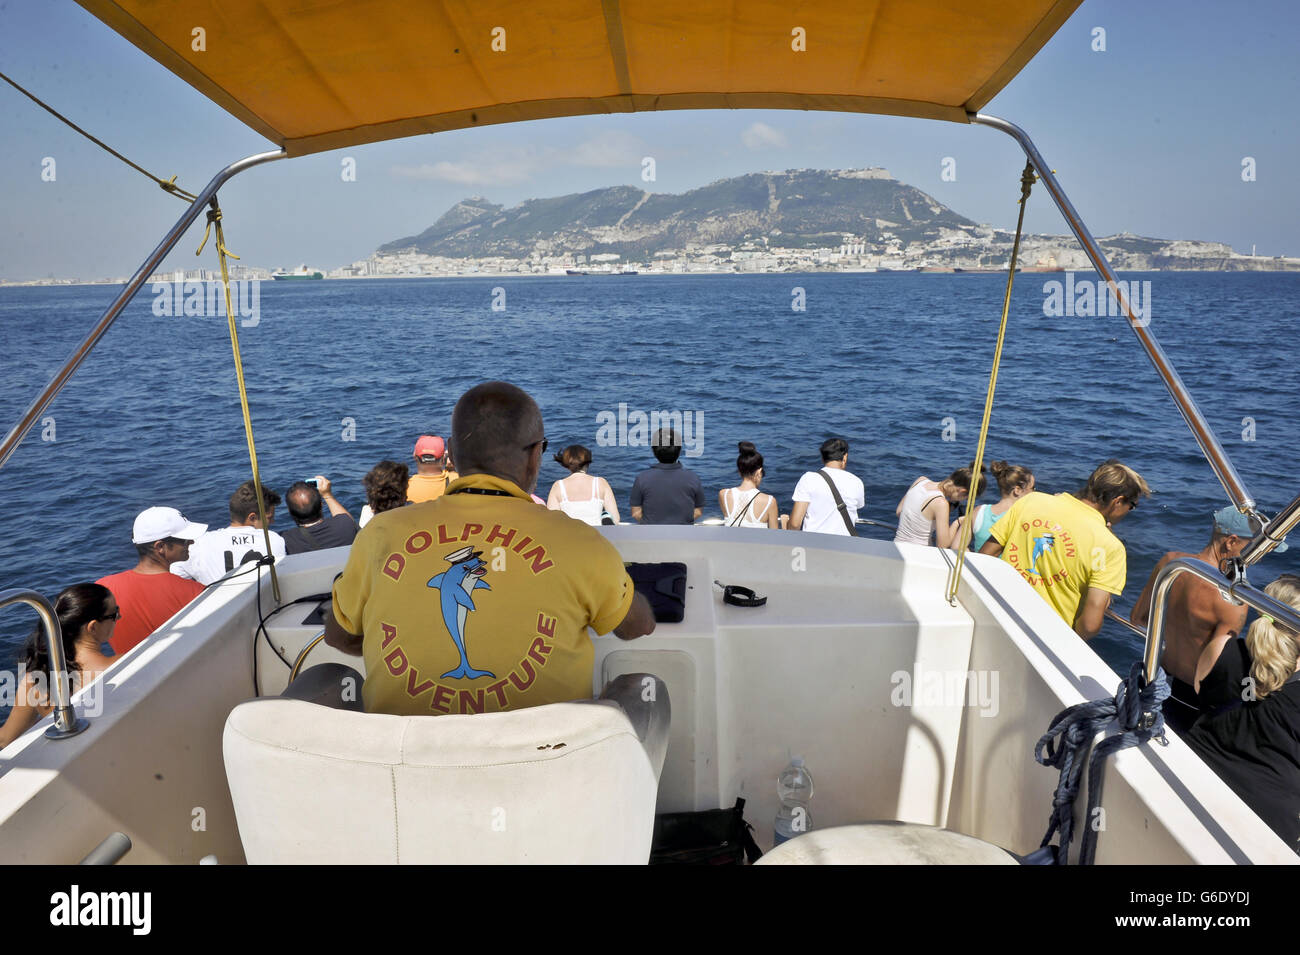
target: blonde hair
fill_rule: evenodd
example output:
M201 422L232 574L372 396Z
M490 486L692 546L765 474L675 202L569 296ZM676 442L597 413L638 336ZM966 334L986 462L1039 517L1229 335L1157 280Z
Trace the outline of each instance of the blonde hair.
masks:
M1253 660L1251 671L1256 698L1261 698L1278 689L1294 674L1300 654L1300 634L1279 625L1269 617L1261 616L1250 626L1245 639ZM1265 587L1265 594L1300 611L1300 577L1290 574L1283 574Z
M1134 470L1116 459L1110 459L1098 467L1089 478L1086 486L1082 493L1084 499L1104 505L1118 498L1136 498L1140 496L1150 496L1151 491L1146 481Z

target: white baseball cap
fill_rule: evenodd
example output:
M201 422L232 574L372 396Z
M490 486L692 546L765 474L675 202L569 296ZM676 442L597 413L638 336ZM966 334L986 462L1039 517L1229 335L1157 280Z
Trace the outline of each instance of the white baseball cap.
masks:
M151 507L140 513L134 522L132 543L137 544L145 544L171 537L183 540L195 541L207 531L208 525L189 522L177 509L168 507Z

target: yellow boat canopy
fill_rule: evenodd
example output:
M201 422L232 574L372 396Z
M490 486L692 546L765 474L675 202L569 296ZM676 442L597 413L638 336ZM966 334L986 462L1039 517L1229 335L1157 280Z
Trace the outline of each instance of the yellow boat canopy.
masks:
M551 117L670 109L781 108L881 113L965 122L1015 76L1076 9L1079 0L528 0L77 0L83 7L233 115L293 155L425 133Z

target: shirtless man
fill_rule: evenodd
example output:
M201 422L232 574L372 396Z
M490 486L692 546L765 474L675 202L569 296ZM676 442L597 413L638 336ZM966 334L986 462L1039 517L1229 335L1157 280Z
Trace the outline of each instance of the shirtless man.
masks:
M1183 575L1173 583L1168 602L1161 663L1171 680L1171 695L1164 705L1165 720L1177 731L1185 732L1199 716L1201 708L1197 698L1200 682L1212 669L1227 641L1236 637L1244 629L1248 608L1224 598L1214 585L1189 575ZM1131 614L1131 623L1141 627L1148 626L1156 577L1168 562L1176 558L1194 557L1220 569L1222 561L1238 556L1258 531L1257 522L1230 506L1215 512L1212 538L1200 553L1168 552L1157 563Z

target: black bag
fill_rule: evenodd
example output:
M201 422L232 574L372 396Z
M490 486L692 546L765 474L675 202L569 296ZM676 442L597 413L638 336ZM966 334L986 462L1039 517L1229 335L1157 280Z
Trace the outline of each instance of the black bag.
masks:
M695 812L673 813L656 816L649 864L741 865L755 862L762 854L751 834L753 827L743 819L744 799L738 798L733 808Z
M654 563L627 563L625 567L633 581L636 590L646 598L652 608L656 622L676 623L683 621L687 579L686 564L678 562L658 562Z

